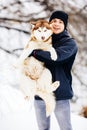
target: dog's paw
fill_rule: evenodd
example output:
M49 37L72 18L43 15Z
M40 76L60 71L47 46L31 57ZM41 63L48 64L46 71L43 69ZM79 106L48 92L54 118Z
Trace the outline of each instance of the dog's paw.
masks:
M56 52L55 54L51 54L51 59L55 61L57 60L57 57Z

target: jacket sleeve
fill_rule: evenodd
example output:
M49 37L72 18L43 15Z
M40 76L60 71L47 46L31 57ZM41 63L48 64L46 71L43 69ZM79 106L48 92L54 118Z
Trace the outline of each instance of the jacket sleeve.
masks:
M56 63L58 64L59 62L59 64L67 62L71 57L77 53L77 46L74 40L72 39L69 40L61 46L56 48L55 50L57 54L57 60L55 61L52 60L49 52L48 51L36 50L35 51L35 55L36 59L37 59L48 64L53 64L51 63L55 64L53 63L57 64Z

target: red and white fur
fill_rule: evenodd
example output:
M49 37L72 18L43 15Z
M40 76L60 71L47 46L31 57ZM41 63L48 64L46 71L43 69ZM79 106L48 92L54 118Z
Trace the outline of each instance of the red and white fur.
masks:
M57 55L55 50L52 46L51 36L53 32L52 31L50 25L47 21L43 20L39 20L36 22L32 22L33 26L31 36L31 38L27 45L25 47L21 55L18 60L18 63L17 63L20 67L19 66L21 73L20 88L24 94L26 99L30 99L34 98L35 95L37 95L43 99L46 105L46 116L48 116L54 111L55 107L55 97L53 93L59 86L59 81L54 81L56 82L52 83L52 76L50 70L45 67L43 62L41 62L32 56L29 57L29 56L32 52L32 51L36 49L40 49L45 51L49 51L50 53L51 58L55 61L57 59Z

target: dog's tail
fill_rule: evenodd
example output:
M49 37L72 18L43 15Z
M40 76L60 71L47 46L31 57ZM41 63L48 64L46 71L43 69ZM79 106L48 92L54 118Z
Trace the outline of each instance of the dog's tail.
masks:
M55 98L53 94L54 93L48 93L50 94L46 95L46 99L44 99L46 106L46 115L47 117L51 115L55 108L56 102L55 103Z
M38 90L38 96L39 96L44 100L46 107L46 115L47 117L51 115L55 108L56 102L55 101L55 97L53 93L47 93L45 90L44 92L40 90L39 92Z

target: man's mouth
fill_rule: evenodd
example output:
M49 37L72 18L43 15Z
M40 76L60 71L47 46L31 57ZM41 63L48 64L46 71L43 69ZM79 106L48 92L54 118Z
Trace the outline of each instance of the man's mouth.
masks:
M60 30L60 28L56 28L54 27L55 30Z

